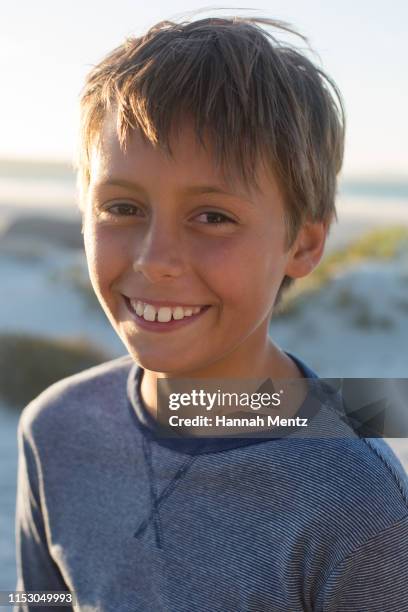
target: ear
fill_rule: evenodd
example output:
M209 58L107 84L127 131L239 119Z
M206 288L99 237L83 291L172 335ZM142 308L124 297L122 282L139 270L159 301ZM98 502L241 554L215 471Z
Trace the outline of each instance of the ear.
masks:
M320 261L323 253L328 230L327 224L320 222L306 222L300 229L294 242L289 251L285 274L292 278L300 278L309 275Z

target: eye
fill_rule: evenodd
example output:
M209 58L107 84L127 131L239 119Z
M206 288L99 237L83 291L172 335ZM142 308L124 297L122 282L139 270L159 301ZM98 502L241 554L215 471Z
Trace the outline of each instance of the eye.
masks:
M137 216L144 216L143 210L138 206L134 204L125 202L117 202L106 207L105 211L113 215L118 217Z
M208 225L234 224L237 222L222 213L214 211L210 211L202 213L196 217L196 219L207 218L207 221L198 221L201 223Z

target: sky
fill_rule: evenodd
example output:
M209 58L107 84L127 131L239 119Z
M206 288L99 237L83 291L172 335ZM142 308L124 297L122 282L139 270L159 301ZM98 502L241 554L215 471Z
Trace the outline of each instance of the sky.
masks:
M316 60L335 80L343 94L347 115L347 135L344 174L348 176L387 177L408 178L408 3L404 0L344 0L337 2L322 0L286 0L213 4L207 5L194 0L151 0L147 3L140 0L35 0L3 0L0 28L0 158L27 158L71 161L76 148L78 129L78 99L85 75L93 65L127 36L140 34L159 20L174 18L181 14L204 8L213 14L245 14L271 17L289 22L308 38L317 55ZM224 11L214 11L219 6L226 7Z

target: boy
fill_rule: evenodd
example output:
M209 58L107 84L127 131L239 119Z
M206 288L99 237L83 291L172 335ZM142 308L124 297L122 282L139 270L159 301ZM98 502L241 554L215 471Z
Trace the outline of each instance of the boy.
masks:
M408 610L408 485L404 470L383 440L363 439L349 431L329 439L243 438L173 439L157 436L157 379L288 379L298 382L298 408L307 394L307 380L318 376L298 358L283 352L268 335L270 317L282 290L294 279L309 274L320 261L327 233L335 214L336 176L341 167L344 137L342 104L334 84L304 56L265 33L260 24L288 30L279 22L233 18L157 24L142 38L127 40L90 72L82 97L81 151L79 165L84 240L92 285L105 312L130 354L54 384L24 410L19 427L20 454L17 510L18 590L70 591L76 599L75 610L165 612L241 612L320 610L383 612Z

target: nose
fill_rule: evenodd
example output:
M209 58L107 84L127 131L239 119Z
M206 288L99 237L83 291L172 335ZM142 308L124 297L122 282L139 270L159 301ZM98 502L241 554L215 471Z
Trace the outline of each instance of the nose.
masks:
M182 244L176 228L171 228L169 223L164 220L156 220L151 223L148 230L141 240L139 235L134 251L133 266L133 270L142 274L149 281L153 283L166 279L178 278L184 272L185 266L185 262L183 256Z

